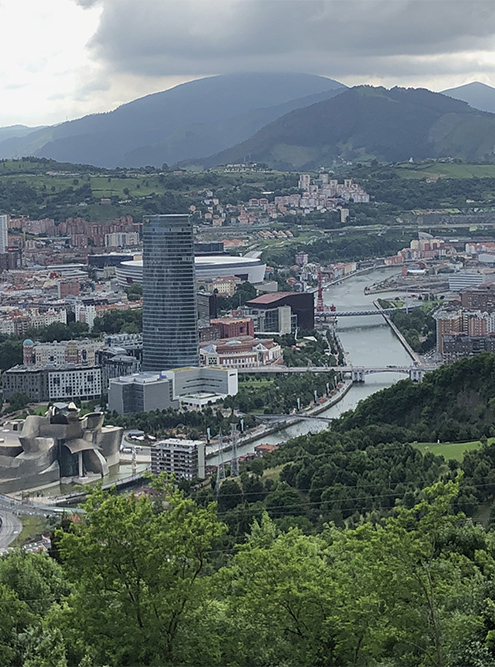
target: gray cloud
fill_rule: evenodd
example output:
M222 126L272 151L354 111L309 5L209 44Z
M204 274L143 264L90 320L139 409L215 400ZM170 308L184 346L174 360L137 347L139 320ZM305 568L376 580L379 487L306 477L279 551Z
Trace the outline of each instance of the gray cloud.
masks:
M113 72L151 77L201 75L242 71L309 71L336 77L348 75L365 76L389 76L400 72L413 76L421 63L431 71L431 65L420 58L441 56L433 61L438 71L450 71L455 53L457 70L462 70L461 58L468 54L492 49L495 30L495 4L490 0L200 0L105 0L104 0L75 0L85 8L100 3L102 11L99 27L90 44L95 56Z

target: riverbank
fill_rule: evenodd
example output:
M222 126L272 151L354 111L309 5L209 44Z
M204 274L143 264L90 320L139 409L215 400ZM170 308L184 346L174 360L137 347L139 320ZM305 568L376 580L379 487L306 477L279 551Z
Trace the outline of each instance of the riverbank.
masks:
M269 426L263 426L255 428L251 433L244 437L239 438L237 442L237 447L239 448L257 441L266 436L271 435L303 421L307 417L315 416L327 410L342 400L352 387L353 383L349 380L345 380L335 394L319 404L294 415L288 419L281 421ZM219 446L213 449L207 450L205 457L207 460L217 456L220 450ZM227 442L221 449L222 453L231 451L232 447L231 442Z
M339 277L339 278L333 280L325 283L322 287L323 291L340 284L344 281L376 270L382 268L389 268L384 265L374 266L363 268ZM307 290L307 292L316 293L319 289L316 287L312 287Z
M380 311L382 315L385 320L413 361L418 364L422 363L420 356L414 351L407 341L403 335L392 321L388 314L382 311L383 309L378 301L373 301L374 306Z

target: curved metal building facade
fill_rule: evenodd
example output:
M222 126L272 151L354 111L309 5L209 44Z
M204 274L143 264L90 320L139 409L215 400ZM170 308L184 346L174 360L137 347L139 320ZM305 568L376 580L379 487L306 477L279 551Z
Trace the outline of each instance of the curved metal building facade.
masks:
M188 215L153 215L144 220L143 229L143 354L142 371L159 371L188 366L199 366L197 314L193 244L193 223Z

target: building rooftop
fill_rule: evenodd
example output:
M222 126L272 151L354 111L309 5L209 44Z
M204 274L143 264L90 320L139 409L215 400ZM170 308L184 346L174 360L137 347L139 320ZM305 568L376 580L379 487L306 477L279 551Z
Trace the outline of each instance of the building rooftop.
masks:
M256 305L266 305L279 302L287 298L292 298L296 296L300 296L305 293L297 292L278 292L276 293L267 293L251 299L246 303L249 305L253 304Z
M155 447L161 445L183 446L188 447L193 447L205 444L203 440L194 440L178 438L168 438L159 441L152 446Z
M251 264L256 265L262 264L262 261L258 258L243 256L217 255L210 256L195 256L194 261L196 266L200 267L215 266L230 266ZM143 267L143 259L136 259L122 262L122 266L137 267Z

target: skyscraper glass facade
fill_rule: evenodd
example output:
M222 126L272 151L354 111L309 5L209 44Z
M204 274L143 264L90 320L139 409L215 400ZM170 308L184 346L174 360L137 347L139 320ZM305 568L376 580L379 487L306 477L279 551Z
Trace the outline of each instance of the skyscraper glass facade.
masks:
M189 215L153 215L144 220L143 229L143 355L142 370L147 371L158 371L187 366L199 366L197 315L195 284L193 241L193 225Z

